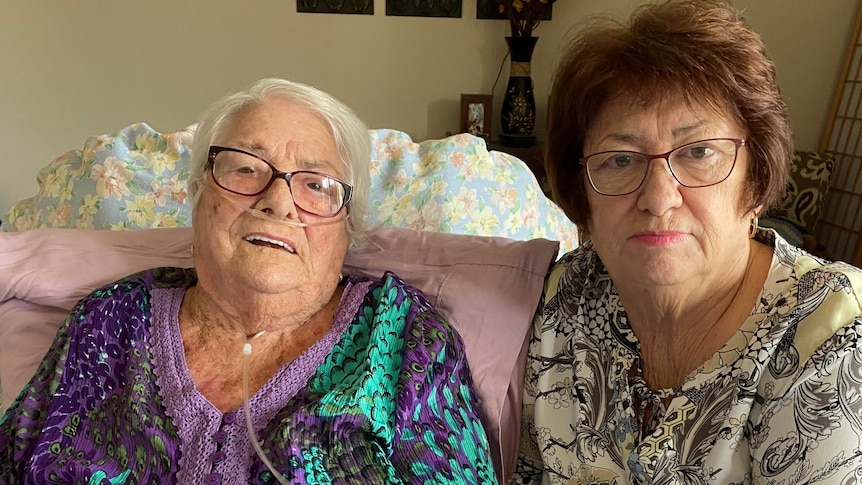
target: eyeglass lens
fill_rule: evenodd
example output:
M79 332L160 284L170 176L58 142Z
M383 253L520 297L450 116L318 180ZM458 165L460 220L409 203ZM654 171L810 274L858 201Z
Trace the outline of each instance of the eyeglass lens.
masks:
M687 144L674 149L665 156L673 175L681 185L692 188L708 186L721 182L728 177L734 166L738 149L738 141L733 139L712 139ZM631 151L607 151L588 156L586 160L587 173L591 184L597 192L607 195L622 195L630 193L638 189L645 179L651 160L658 157Z
M214 157L212 174L216 183L226 190L243 195L256 195L264 191L275 177L272 167L264 161L246 153L226 150L220 152ZM308 171L298 171L290 174L288 182L295 204L304 211L321 216L332 216L339 212L345 203L346 193L345 186L338 180L324 174Z

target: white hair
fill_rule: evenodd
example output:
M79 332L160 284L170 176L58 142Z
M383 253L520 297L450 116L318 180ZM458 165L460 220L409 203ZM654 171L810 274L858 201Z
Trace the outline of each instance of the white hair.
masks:
M264 78L252 84L249 88L224 97L209 107L198 124L193 143L190 178L188 184L194 211L199 197L199 190L206 176L207 158L209 148L234 117L250 107L256 106L274 98L285 99L300 105L320 117L332 134L340 160L345 169L346 181L354 187L353 195L348 205L347 233L352 247L358 247L364 240L369 229L366 220L368 209L368 193L370 186L370 170L371 146L368 128L349 107L331 95L311 86L278 78Z

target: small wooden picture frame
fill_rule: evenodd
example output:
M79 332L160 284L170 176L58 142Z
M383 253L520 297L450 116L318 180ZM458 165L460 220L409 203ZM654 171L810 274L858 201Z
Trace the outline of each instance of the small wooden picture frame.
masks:
M461 111L460 132L472 134L488 140L491 132L493 119L493 95L487 94L461 94Z

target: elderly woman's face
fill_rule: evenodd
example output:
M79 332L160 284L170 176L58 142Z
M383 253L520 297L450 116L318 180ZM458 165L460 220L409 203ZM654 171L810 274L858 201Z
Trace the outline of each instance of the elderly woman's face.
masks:
M208 172L194 213L195 243L195 263L200 281L205 284L209 278L224 284L235 284L252 291L275 293L300 289L310 298L329 298L336 285L348 244L344 211L335 217L336 223L309 227L293 227L255 217L245 212L242 208L254 208L276 219L296 222L322 219L303 212L296 206L287 183L282 179L275 180L265 192L257 196L243 196L230 193L216 186ZM235 117L212 144L241 149L264 158L280 171L310 170L345 179L333 137L322 121L308 110L289 101L275 98L253 107Z
M696 284L720 273L745 255L751 214L743 213L742 203L749 160L745 147L739 149L735 165L726 181L708 187L690 188L680 185L669 170L666 159L658 158L648 162L646 178L638 189L628 195L614 196L600 195L590 187L586 188L591 211L588 228L595 247L614 279L626 278L626 282L653 285ZM607 105L591 127L585 141L585 155L614 150L632 151L650 154L664 153L688 143L715 138L745 138L746 133L729 118L705 107L690 107L682 100L670 100L645 107L622 99ZM699 148L689 153L698 158L707 152ZM612 188L614 177L608 177L607 185ZM627 163L623 157L612 162Z

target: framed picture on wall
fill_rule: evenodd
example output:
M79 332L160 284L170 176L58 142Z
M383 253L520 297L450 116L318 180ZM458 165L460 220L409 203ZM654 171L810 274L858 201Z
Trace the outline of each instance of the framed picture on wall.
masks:
M493 96L489 94L461 94L461 115L460 132L467 133L487 139L489 139L492 127Z

